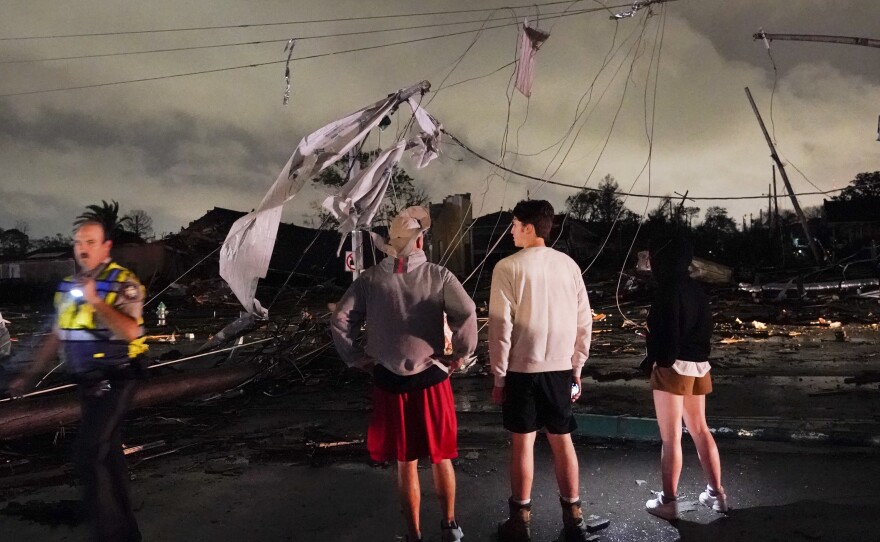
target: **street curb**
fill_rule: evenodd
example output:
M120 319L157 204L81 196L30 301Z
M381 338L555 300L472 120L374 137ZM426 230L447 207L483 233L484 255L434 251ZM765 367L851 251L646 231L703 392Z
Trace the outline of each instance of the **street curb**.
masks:
M776 420L776 426L766 420L752 420L735 418L708 418L711 433L719 440L735 440L783 442L805 444L831 444L851 446L880 447L880 424L871 424L873 431L858 428L840 429L845 423L836 421ZM574 417L578 426L574 434L581 437L648 442L661 442L656 419L639 417L576 413ZM500 412L496 411L479 412L457 411L460 426L464 426L470 431L477 432L494 431L507 432L502 428Z

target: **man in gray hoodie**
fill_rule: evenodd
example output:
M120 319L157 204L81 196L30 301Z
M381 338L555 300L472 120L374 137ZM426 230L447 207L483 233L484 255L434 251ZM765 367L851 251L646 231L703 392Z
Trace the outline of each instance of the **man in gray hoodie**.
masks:
M423 233L430 227L430 217L423 207L409 207L392 221L388 245L374 235L374 243L389 256L362 274L351 286L337 305L332 318L331 329L336 347L346 364L371 372L374 378L373 413L367 437L367 447L374 461L396 460L398 464L398 492L408 526L407 542L421 541L419 516L420 490L417 468L418 459L428 457L432 464L434 482L444 517L441 523L441 541L454 542L462 539L463 534L454 517L455 477L451 460L457 457L457 422L449 376L475 350L477 339L475 305L454 275L442 266L429 263L423 250ZM445 356L444 313L452 333L452 354ZM368 325L366 347L361 349L356 340L365 319Z

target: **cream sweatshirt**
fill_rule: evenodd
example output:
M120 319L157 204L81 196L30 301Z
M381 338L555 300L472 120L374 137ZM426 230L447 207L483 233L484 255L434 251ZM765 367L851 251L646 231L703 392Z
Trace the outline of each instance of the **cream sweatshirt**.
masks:
M592 317L586 288L578 265L568 255L548 247L533 247L523 249L499 262L493 270L489 308L489 348L491 368L497 386L502 388L507 371L531 373L571 370L578 377L589 355L592 326Z

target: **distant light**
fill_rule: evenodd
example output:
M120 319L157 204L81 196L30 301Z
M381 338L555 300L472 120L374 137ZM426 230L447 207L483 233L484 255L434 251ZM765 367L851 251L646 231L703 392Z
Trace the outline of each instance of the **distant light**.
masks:
M82 298L84 294L82 290L77 288L70 290L70 295L75 298Z

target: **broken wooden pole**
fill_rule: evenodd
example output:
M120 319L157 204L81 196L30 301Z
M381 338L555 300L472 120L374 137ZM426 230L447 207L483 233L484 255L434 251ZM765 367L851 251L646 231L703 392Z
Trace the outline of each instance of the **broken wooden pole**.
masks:
M787 189L795 211L804 230L809 246L817 264L821 264L823 260L809 229L808 223L791 185L786 172L755 103L748 87L745 90L749 101L759 123L768 145L771 151L771 156L778 167L784 183Z
M257 374L259 367L247 364L243 364L180 375L172 375L147 379L136 392L132 408L143 408L217 392L223 391L242 383ZM53 431L62 426L76 422L80 417L80 404L76 392L55 396L26 398L8 402L0 405L0 439L7 439Z

